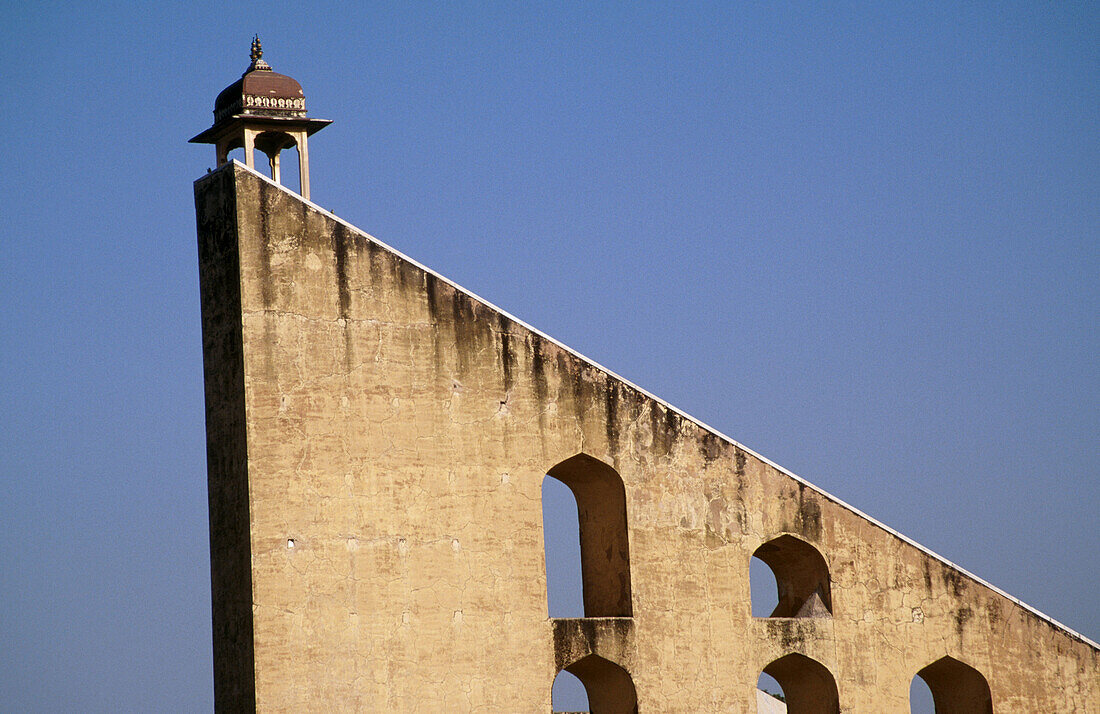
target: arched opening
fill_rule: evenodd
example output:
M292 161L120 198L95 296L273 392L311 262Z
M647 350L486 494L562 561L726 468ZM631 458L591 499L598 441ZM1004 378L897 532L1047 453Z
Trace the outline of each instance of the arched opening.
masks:
M637 714L638 710L636 691L629 673L625 669L614 663L595 654L590 654L568 666L564 670L578 679L585 691L591 714ZM564 711L556 708L555 704L554 712Z
M800 654L792 653L775 660L765 667L763 672L772 678L781 687L786 711L790 714L839 714L839 697L834 677L822 664Z
M935 714L936 710L932 693L927 684L918 674L912 678L910 689L910 714Z
M991 694L988 683L984 676L974 668L948 655L918 671L917 676L925 682L932 696L935 714L993 714Z
M577 677L566 670L562 670L557 674L552 687L552 712L559 714L583 712L590 712L587 694L583 684Z
M282 131L266 131L257 135L254 140L256 149L266 155L268 166L267 174L276 182L301 193L301 185L299 167L298 145L294 137ZM288 150L295 149L293 153Z
M612 467L588 455L579 454L558 464L547 472L547 476L561 482L571 491L576 502L583 607L584 617L631 617L632 613L625 489L622 479ZM544 499L544 524L547 518ZM552 587L548 581L548 596Z
M774 572L761 560L754 556L750 558L750 585L752 616L766 618L770 616L778 604L778 587Z
M572 491L562 482L547 475L542 482L543 528L548 608L550 618L578 618L584 616L583 592L578 512L577 503Z
M786 714L787 710L786 703L786 698L782 688L774 678L767 674L762 672L758 679L756 690L757 714Z
M245 127L243 133L224 137L217 142L217 154L219 166L234 159L263 173L267 173L273 181L294 190L308 199L308 158L304 149L306 133L299 131L268 130L257 133ZM251 157L247 148L251 146ZM290 149L296 150L291 155Z
M777 596L769 617L829 617L832 613L831 592L828 566L819 551L808 543L791 535L783 535L761 545L753 554L753 558L758 559L768 567L774 577ZM771 601L770 595L756 587L756 582L750 582L753 615L758 616Z
M304 196L300 173L301 161L297 145L283 150L282 155L281 177L280 184Z
M226 148L226 161L229 162L236 160L243 164L247 164L247 159L242 142L238 138L238 140L230 142Z

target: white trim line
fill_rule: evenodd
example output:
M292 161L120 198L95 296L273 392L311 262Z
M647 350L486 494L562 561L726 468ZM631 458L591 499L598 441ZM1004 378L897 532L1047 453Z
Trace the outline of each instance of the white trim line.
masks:
M286 192L331 219L336 221L388 251L504 316L664 406L685 419L729 442L780 472L811 489L840 506L852 512L933 558L954 569L1095 649L1100 650L1100 644L1085 636L936 553L811 483L710 426L557 340L412 258L395 249L327 210L236 160L232 161L210 173L217 173L232 165L242 168L270 184ZM205 175L194 183L206 180Z

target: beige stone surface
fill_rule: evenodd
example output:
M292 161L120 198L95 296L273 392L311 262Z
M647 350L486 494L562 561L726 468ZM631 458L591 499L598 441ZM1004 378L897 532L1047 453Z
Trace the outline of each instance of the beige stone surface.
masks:
M548 712L555 673L596 653L630 673L639 712L756 712L758 674L778 661L798 676L812 659L836 681L837 703L805 705L800 711L906 712L913 675L947 655L983 675L996 712L1098 712L1100 653L1096 647L576 355L236 163L196 181L206 377L217 707L226 711ZM630 616L556 622L547 618L540 484L548 470L580 453L604 463L621 477L625 501ZM759 547L785 534L819 552L828 574L811 617L753 618L750 607L749 560Z
M786 714L787 708L783 702L758 689L756 697L757 699L757 714Z

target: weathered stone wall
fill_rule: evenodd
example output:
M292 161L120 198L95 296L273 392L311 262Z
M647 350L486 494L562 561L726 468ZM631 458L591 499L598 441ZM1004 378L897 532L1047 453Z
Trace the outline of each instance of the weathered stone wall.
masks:
M495 310L239 165L230 164L196 183L203 295L215 612L216 697L226 712L255 703L260 711L550 712L550 686L558 670L594 651L630 672L641 712L755 712L758 673L783 655L799 652L825 666L835 679L843 712L907 712L910 681L919 670L946 655L965 662L987 678L995 712L1098 711L1100 654L1094 647ZM554 622L547 618L540 482L551 467L582 452L613 467L625 484L633 617ZM832 617L753 619L750 607L749 560L760 544L789 533L817 547L829 567ZM250 587L251 612L238 606Z
M248 711L254 704L251 570L251 545L249 527L249 494L247 454L241 295L234 176L230 171L219 171L195 187L196 207L201 265L200 275L209 486L215 692L215 705L219 711Z

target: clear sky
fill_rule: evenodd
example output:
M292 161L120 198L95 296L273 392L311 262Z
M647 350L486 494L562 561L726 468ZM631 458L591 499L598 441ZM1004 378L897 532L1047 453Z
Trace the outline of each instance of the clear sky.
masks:
M302 3L298 2L40 3L3 1L0 44L5 141L0 230L0 518L1 700L19 711L203 711L212 701L204 425L196 242L191 183L214 164L214 149L185 142L211 123L214 97L246 69L249 40L258 31L272 67L302 82L311 114L336 121L310 143L313 200L764 455L1093 639L1099 639L1100 343L1100 7L1095 3L615 3Z

